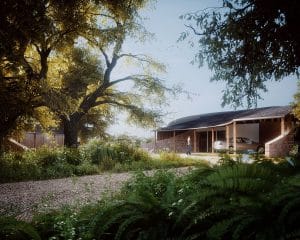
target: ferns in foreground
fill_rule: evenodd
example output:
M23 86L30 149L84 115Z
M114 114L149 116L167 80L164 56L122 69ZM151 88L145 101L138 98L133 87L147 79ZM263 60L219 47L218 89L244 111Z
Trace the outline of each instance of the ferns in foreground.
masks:
M6 240L25 240L30 239L37 240L41 240L41 239L38 233L34 227L30 224L26 223L22 221L19 221L11 217L0 217L0 233L1 239Z
M112 199L106 199L95 205L84 207L75 215L72 209L63 210L36 218L33 223L36 228L13 219L12 225L6 219L4 223L10 228L0 228L1 234L15 225L14 238L4 238L7 239L38 239L39 235L43 239L54 237L61 239L179 239L243 239L247 240L258 239L300 239L300 174L287 175L286 171L260 164L249 164L237 163L237 164L212 167L203 167L183 177L177 177L171 173L159 171L152 176L147 176L142 173L137 174L135 178L127 183L120 193Z
M97 215L95 219L94 232L97 239L167 239L177 235L175 229L173 229L174 219L177 213L180 202L178 198L177 189L175 182L175 177L173 174L164 172L158 172L152 177L148 177L142 174L138 175L134 181L123 189L123 200L115 203L108 207L102 212Z
M179 216L180 224L187 220L186 227L180 236L183 238L189 238L192 236L202 237L202 239L287 239L288 236L299 237L299 229L298 225L300 218L300 198L299 177L295 176L286 177L278 175L278 172L258 165L238 164L230 166L222 166L217 168L216 171L205 177L200 177L198 184L199 191L195 193L191 199L190 204L186 205Z
M97 239L236 239L299 239L300 203L300 179L298 175L293 175L288 177L284 174L280 175L277 170L257 164L245 164L239 163L235 164L197 170L189 175L181 178L176 178L168 173L159 173L152 177L148 177L143 174L139 175L124 188L121 200L115 202L97 215L94 222L94 233Z

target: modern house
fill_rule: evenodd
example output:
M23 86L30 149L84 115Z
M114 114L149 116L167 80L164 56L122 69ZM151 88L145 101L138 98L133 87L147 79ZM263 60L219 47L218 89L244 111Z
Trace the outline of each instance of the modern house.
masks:
M237 138L247 138L264 146L265 156L272 157L283 156L288 153L294 142L293 134L295 126L295 119L292 114L292 110L290 106L276 106L272 107L268 107L246 110L210 113L191 116L178 119L171 122L165 127L156 130L155 137L155 150L168 148L170 150L176 152L186 152L186 139L190 135L193 152L200 152L213 153L215 150L213 146L215 141L220 140L225 141L227 149L231 146L234 151L238 150Z

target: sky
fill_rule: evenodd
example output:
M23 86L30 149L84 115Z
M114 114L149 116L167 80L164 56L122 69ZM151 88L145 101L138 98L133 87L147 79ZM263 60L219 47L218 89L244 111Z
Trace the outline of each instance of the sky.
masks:
M184 21L178 18L180 15L209 7L216 6L217 0L157 0L157 2L148 7L141 12L142 17L146 18L143 23L147 30L154 34L154 39L145 43L140 43L135 41L129 40L125 43L123 48L124 52L137 53L142 53L150 56L165 64L167 68L167 73L159 77L165 80L167 85L180 85L184 91L191 93L191 99L184 94L168 99L168 106L164 107L164 111L169 113L163 117L163 122L161 126L165 126L171 121L186 116L212 112L225 111L233 110L229 105L222 108L221 104L222 100L222 90L225 89L225 83L220 81L216 82L210 82L213 73L205 66L200 68L196 65L190 63L197 49L190 47L187 41L181 42L177 42L181 32L185 31ZM268 82L267 86L268 92L260 94L263 100L259 100L257 105L258 107L277 106L283 106L291 103L297 88L297 84L296 77L288 77L278 82L272 81ZM126 124L126 119L124 115L119 115L115 124L108 129L109 133L115 135L128 134L126 135L141 137L150 137L154 136L153 129L144 129ZM122 72L127 70L118 69L114 74L117 76Z

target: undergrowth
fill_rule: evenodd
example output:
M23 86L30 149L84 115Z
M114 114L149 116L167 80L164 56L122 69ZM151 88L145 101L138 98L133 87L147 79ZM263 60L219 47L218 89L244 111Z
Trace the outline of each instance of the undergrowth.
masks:
M117 172L158 169L198 165L204 162L192 159L182 158L175 154L169 153L162 153L159 158L153 158L146 152L132 144L118 141L106 143L100 141L94 140L76 149L61 148L55 147L51 148L47 147L40 148L36 150L30 150L23 153L6 152L0 158L0 182L6 182L49 179L96 174L106 171Z
M225 239L300 239L299 227L300 215L300 172L298 168L284 162L277 163L269 162L262 164L262 160L250 164L239 161L232 161L227 158L222 164L211 166L203 164L193 171L183 176L178 176L171 172L160 170L153 174L138 172L133 179L126 183L120 192L112 197L108 196L97 203L87 205L79 209L73 209L69 207L35 216L31 223L27 223L10 218L1 218L0 232L7 239Z

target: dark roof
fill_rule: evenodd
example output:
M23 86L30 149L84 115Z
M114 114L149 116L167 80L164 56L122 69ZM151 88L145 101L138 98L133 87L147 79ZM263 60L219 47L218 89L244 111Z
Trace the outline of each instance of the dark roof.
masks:
M240 121L245 120L269 118L278 118L283 117L292 112L291 106L275 106L271 107L267 107L254 109L233 111L210 113L203 114L190 116L178 119L171 122L165 127L158 129L162 131L175 130L193 129L211 127L223 125L230 122L234 120Z

